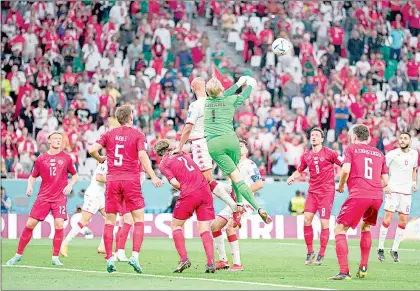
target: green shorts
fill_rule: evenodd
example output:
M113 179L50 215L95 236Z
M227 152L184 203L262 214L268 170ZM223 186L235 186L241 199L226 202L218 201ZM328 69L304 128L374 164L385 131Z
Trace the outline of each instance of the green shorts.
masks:
M240 160L240 146L239 141L236 135L223 135L221 136L213 137L207 141L208 149L210 156L222 171L224 175L228 175L232 173L236 169L238 164Z

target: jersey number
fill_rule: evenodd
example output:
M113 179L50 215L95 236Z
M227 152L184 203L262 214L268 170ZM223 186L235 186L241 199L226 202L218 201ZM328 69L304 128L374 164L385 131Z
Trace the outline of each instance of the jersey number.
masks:
M318 174L320 173L319 168L319 166L317 165L315 165L317 175Z
M193 166L189 166L187 160L183 157L178 157L179 162L180 161L183 161L185 166L187 169L187 170L191 172L192 171L194 171L194 167Z
M56 176L56 167L50 167L50 176Z
M59 213L62 214L66 214L66 206L59 206Z
M214 108L211 112L212 112L212 122L215 122L216 120L216 116Z
M371 168L372 163L372 159L370 158L365 158L365 164L364 177L367 179L372 180L372 166Z
M114 166L122 166L123 156L120 152L119 154L119 150L124 148L124 145L116 145L115 152L115 154L114 155L116 159L114 161Z

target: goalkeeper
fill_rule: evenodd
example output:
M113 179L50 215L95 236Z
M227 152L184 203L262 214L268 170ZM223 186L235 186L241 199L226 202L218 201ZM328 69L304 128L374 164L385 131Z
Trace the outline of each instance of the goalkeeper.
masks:
M255 79L250 77L242 76L237 83L225 91L223 86L217 78L213 77L206 83L206 91L208 96L206 100L204 114L204 122L205 136L207 143L210 156L223 172L226 175L232 180L232 184L235 191L237 203L240 207L242 202L242 197L252 205L254 209L258 209L258 214L267 225L273 221L265 210L257 203L251 190L243 180L237 166L239 162L241 153L239 141L233 127L233 119L236 107L240 106L251 94L253 88L257 83ZM242 92L236 96L235 92L242 86Z

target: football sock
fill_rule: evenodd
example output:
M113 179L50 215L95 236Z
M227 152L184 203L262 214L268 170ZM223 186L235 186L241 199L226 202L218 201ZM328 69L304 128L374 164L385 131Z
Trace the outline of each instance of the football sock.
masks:
M115 252L117 252L119 247L120 234L122 227L123 226L118 226L118 229L115 235L115 239L116 243L115 248Z
M227 192L223 183L213 181L209 184L211 185L210 187L215 196L216 196L228 205L232 210L232 211L236 211L236 203L232 198L230 194L228 191Z
M185 244L185 238L183 232L184 231L180 228L179 228L172 230L173 239L176 249L180 257L180 261L183 262L184 262L187 260L188 256L187 257L187 252Z
M101 240L99 245L98 248L98 249L103 250L104 250L105 246L104 245L104 241L103 236L101 236Z
M219 258L219 260L223 261L227 261L227 257L225 249L224 238L221 231L217 231L212 233L215 243L216 250L218 254Z
M22 255L25 248L31 239L32 237L33 229L31 229L27 227L25 227L20 237L18 246L17 250L17 254L20 255Z
M213 240L211 235L209 231L206 231L200 234L205 251L207 259L207 265L210 265L214 263L214 249Z
M53 240L53 256L58 256L60 251L61 245L63 241L64 234L64 230L62 229L55 229L55 232Z
M133 238L133 255L134 253L135 252L139 253L143 242L144 234L144 222L136 222L134 223Z
M367 269L368 265L369 256L372 244L371 231L361 232L360 248L361 252L361 258L360 267L365 266Z
M241 265L240 255L239 244L236 233L227 237L230 245L231 251L231 253L233 257L233 264L240 265Z
M117 247L117 250L125 250L125 247L128 236L132 225L128 223L124 223L119 233L119 239Z
M396 230L394 241L392 248L392 251L398 251L399 246L401 242L403 239L403 235L405 231L405 226L398 224L398 226Z
M83 226L79 221L76 226L72 227L72 228L66 237L63 243L64 245L68 245L80 232L83 227Z
M321 247L320 248L319 255L323 256L325 255L325 251L328 244L329 238L330 233L329 228L326 228L321 230L320 239L320 243Z
M340 265L340 273L344 274L348 274L349 273L348 260L348 248L347 239L345 234L337 234L336 236L335 234L336 246L336 253L339 265Z
M113 237L113 233L114 225L110 224L105 224L104 226L104 230L103 235L105 247L106 255L105 259L107 260L112 257L112 253Z
M237 183L236 182L236 186L240 195L241 196L257 210L261 208L259 204L256 201L254 195L250 189L248 185L246 185L244 181L243 182L242 180ZM238 194L235 195L238 197ZM236 193L236 188L235 191Z
M386 239L388 231L389 225L384 222L383 222L380 228L380 232L379 239L378 249L384 249L384 243Z
M239 190L237 186L236 184L235 186L235 182L234 184L232 180L232 187L234 190L235 198L237 199L235 199L237 204L242 204L242 197L239 192Z
M308 226L304 226L304 234L305 242L307 246L307 253L309 254L313 252L313 229L312 225Z

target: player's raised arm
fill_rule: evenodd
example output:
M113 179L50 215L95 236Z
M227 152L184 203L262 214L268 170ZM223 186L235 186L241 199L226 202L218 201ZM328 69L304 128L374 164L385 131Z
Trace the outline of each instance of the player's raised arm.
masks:
M194 124L196 124L198 117L198 112L199 111L194 108L194 103L189 106L186 123L183 129L178 147L177 146L177 151L182 151L184 145L187 141L193 128Z
M253 88L255 88L257 84L257 82L254 78L250 77L244 77L246 86L242 91L239 95L238 93L236 100L234 104L235 107L240 106L245 100L249 98L252 92ZM240 78L238 81L239 84L240 80Z

